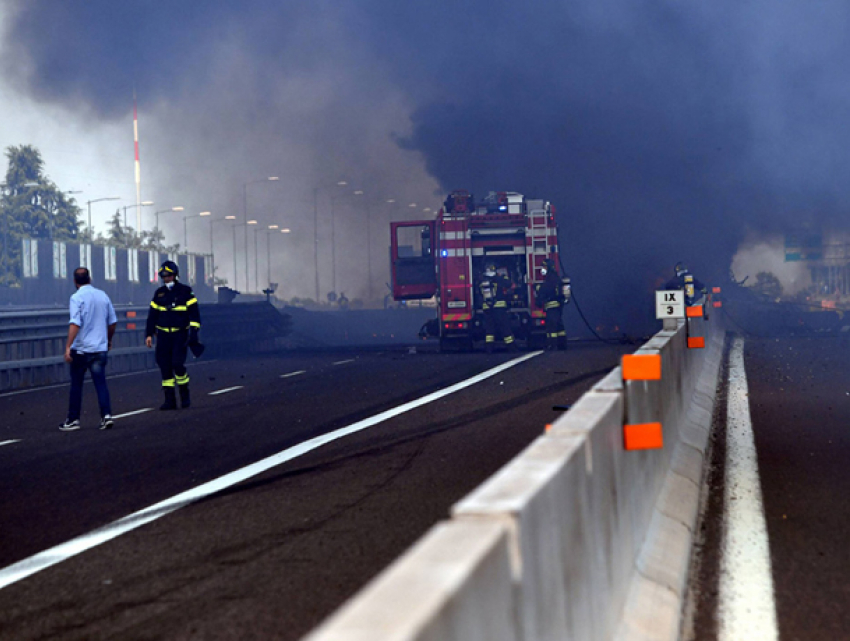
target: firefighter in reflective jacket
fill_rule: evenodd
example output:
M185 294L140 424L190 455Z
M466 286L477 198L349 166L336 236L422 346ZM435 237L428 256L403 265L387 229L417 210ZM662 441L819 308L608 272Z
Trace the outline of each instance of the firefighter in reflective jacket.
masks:
M483 320L485 331L485 346L487 352L492 352L495 342L497 333L507 348L515 351L516 347L511 329L510 317L508 311L508 300L513 287L509 277L496 273L495 266L491 264L487 266L479 284L482 301Z
M154 334L156 338L156 361L161 371L163 392L165 397L161 410L177 409L175 386L179 391L182 408L190 407L189 378L185 365L189 343L197 344L200 319L198 302L190 286L181 283L177 280L179 273L178 267L173 261L165 261L160 268L159 275L163 285L156 290L152 299L146 325L146 346L152 347Z
M702 282L695 278L684 264L680 262L676 264L674 269L675 277L666 283L665 288L669 290L684 290L685 294L685 302L687 306L700 305L704 303L704 297L707 291L706 287Z
M544 276L544 282L536 286L536 305L545 309L545 321L547 336L547 350L566 350L566 334L562 316L564 304L569 301L569 284L567 280L562 281L555 268L554 260L546 259L540 273Z

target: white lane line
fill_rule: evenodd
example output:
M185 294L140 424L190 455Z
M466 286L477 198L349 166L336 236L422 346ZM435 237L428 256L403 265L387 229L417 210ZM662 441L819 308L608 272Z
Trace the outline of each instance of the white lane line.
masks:
M151 408L142 408L144 409L137 410L116 415L113 416L114 419L122 418L143 413L154 410Z
M0 442L0 446L2 446L12 444L19 442L20 442L20 439L16 439L14 440L8 440Z
M718 641L736 641L742 639L777 640L778 634L770 554L748 398L748 390L743 353L743 339L736 336L730 354L727 426L725 496L725 532L721 566Z
M216 395L225 393L237 390L243 388L243 386L233 386L235 387L226 388L208 393L208 395Z
M295 376L306 373L306 370L300 370L302 371L297 371L281 375L279 376L282 378L294 377Z
M69 387L70 382L62 383L36 387L27 389L14 391L10 392L0 393L0 398L43 391L65 387ZM125 373L108 375L106 380L135 376L152 372L159 372L159 368L154 368ZM217 360L206 360L202 362L192 363L192 367L202 366L215 363ZM87 378L84 384L91 384L91 380Z
M311 439L266 458L134 513L93 531L6 567L0 570L0 589L157 519L199 500L310 452L328 443L370 427L394 417L480 382L542 353L536 351L510 361L460 382L353 424Z
M334 362L333 365L339 365L347 363L353 362L356 360L354 359L346 359L348 360L337 361L339 362Z

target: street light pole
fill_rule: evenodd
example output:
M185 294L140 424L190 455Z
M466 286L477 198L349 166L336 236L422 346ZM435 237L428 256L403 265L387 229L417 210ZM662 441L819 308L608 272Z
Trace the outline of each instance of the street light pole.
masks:
M93 232L91 222L91 207L92 203L101 202L101 201L118 200L121 198L119 197L104 197L87 201L88 217L88 229L91 241L93 238Z
M245 236L246 240L245 244L246 252L246 275L245 273L246 284L245 293L247 293L249 289L249 282L248 262L247 247L248 225L253 225L257 224L257 220L250 220L243 223L233 225L234 237L234 282L236 283L237 280L236 275L236 227L245 227Z
M371 303L373 294L371 263L371 219L368 201L364 201L366 216L367 250L367 281L368 299ZM364 195L364 190L356 190L353 195Z
M279 177L274 176L263 179L250 181L243 183L243 214L247 222L248 216L247 187L251 184L257 184L272 181L279 181ZM248 247L248 231L246 226L245 235L245 255L246 293L249 289Z
M315 281L315 296L316 302L318 305L320 293L319 271L318 252L318 186L314 190L314 257Z
M321 187L314 187L314 246L315 290L316 303L320 303L319 261L318 258L319 245L318 234L318 193ZM348 182L341 180L336 183L337 186L346 186ZM333 225L333 210L332 212L332 227ZM335 281L333 289L335 290ZM333 208L333 200L332 205Z
M331 242L332 264L332 284L331 291L336 295L337 288L336 277L335 243L335 199L333 196L331 199Z
M258 241L257 234L258 228L255 226L254 231L255 248L254 246L255 254L255 285L259 293L260 290L259 286L258 273Z
M268 286L271 287L271 280L270 239L272 234L277 231L284 234L288 234L291 230L287 228L281 229L280 230L278 224L268 225L268 230L263 230L267 238L267 276ZM255 233L260 230L255 229Z
M207 211L194 215L183 216L184 228L184 250L188 251L187 228L187 221L189 218L202 217L210 216L212 212Z
M159 216L161 213L174 212L180 212L184 210L184 207L180 206L176 206L168 209L160 210L155 212L155 219L156 221L155 230L157 234L157 239L158 241L159 227ZM164 233L163 235L163 241L164 239Z
M215 223L230 220L236 220L236 215L228 215L221 219L210 219L210 243L211 265L211 285L214 289L215 283L215 273L214 250L213 227ZM234 273L234 290L235 288L235 271Z
M127 209L140 208L146 206L150 206L154 205L154 201L144 201L144 202L123 207L124 219L124 227L128 227L127 216Z

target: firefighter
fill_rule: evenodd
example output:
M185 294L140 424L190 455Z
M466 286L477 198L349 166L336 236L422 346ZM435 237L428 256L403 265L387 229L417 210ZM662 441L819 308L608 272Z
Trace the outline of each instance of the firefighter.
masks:
M561 280L556 270L555 262L551 259L546 259L540 273L544 276L544 281L536 286L536 304L545 310L545 323L547 330L547 350L566 350L566 334L562 316L564 303L568 302L567 293L569 285Z
M479 288L482 299L482 307L485 332L485 348L488 353L493 351L497 332L508 350L517 350L511 328L508 301L513 285L508 277L496 272L495 265L489 263L479 283Z
M686 266L681 261L675 265L674 271L675 277L666 283L665 289L672 290L684 290L685 294L685 302L687 306L702 304L704 296L707 291L706 286L692 275Z
M147 347L152 347L154 334L156 337L156 361L161 371L163 389L165 400L160 410L172 410L177 408L175 385L179 391L182 408L190 407L189 378L185 365L189 345L198 345L198 333L201 325L198 302L191 287L178 281L179 271L178 267L173 261L167 260L160 266L159 275L163 285L157 289L150 304L151 308L147 317L145 342Z

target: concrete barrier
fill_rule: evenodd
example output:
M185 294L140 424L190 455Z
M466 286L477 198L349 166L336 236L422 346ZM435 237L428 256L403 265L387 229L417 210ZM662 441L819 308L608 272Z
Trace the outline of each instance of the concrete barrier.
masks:
M509 537L506 525L497 521L444 522L435 526L407 552L364 589L365 597L352 600L319 628L306 638L310 641L330 641L340 639L353 641L521 641L516 629L515 604L508 547Z
M619 367L599 382L540 437L498 472L452 508L452 526L503 528L507 534L512 573L499 576L515 594L514 618L508 625L521 641L636 639L674 639L678 637L719 367L723 351L724 332L717 322L709 324L705 349L688 349L684 326L660 332L637 352L661 355L662 378L657 389L644 385L647 398L641 400L635 389L627 396ZM487 537L480 541L470 538L446 540L455 569L467 568L468 577L455 576L450 589L427 569L430 561L421 543L404 555L404 573L393 565L308 639L314 641L377 639L431 639L418 631L428 628L446 631L441 639L500 638L484 632L497 601L489 601L476 577ZM417 600L440 603L460 602L480 608L462 637L454 635L450 608L430 608L430 622L421 621L422 611L411 608L411 617L394 618L392 627L369 626L369 613L400 612L399 599L415 585ZM664 448L626 452L622 441L627 397L631 403L641 402L662 421ZM501 594L492 584L485 589L488 594Z

